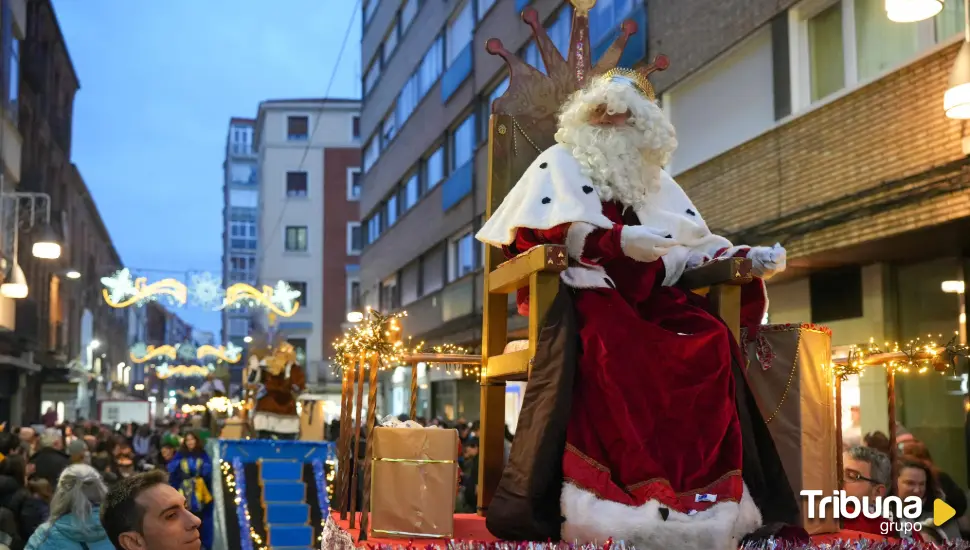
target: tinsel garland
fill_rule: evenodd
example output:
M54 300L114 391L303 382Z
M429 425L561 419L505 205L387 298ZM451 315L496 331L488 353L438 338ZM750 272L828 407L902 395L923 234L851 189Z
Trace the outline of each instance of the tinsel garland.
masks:
M240 530L240 544L242 550L253 550L253 542L250 536L246 536L251 533L251 529L249 521L248 502L246 491L246 485L244 467L241 458L234 458L232 462L235 480L235 488L237 508L237 514Z
M500 542L473 542L451 541L441 543L413 542L403 544L392 545L380 544L365 544L358 546L358 550L636 550L633 546L626 545L622 542L615 543L611 541L604 544ZM901 541L889 542L880 542L863 539L839 540L827 543L811 544L790 543L772 540L746 544L741 550L966 550L970 549L970 543L963 541L954 541L936 544L924 542Z
M326 484L326 477L323 462L319 459L311 461L315 479L319 505L321 516L321 521L326 521L330 511L330 504Z
M970 542L961 540L936 543L924 542L918 542L907 540L883 541L876 541L859 538L861 539L846 540L840 539L832 542L815 544L794 543L772 540L755 543L750 543L743 546L742 550L890 550L965 550L970 549Z

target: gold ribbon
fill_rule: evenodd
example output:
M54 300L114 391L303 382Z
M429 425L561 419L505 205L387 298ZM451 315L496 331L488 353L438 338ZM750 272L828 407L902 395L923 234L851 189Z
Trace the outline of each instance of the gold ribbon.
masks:
M457 461L453 460L442 460L420 459L406 459L384 458L375 458L376 461L400 463L425 464L453 464Z
M416 533L400 531L394 531L375 529L371 529L372 532L392 535L405 536L429 538L453 538L453 533L445 534L438 534Z

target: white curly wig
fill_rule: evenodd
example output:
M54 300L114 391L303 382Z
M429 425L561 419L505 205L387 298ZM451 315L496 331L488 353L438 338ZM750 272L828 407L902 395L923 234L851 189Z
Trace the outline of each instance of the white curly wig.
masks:
M675 129L659 106L643 95L631 84L600 77L593 80L590 85L572 95L561 110L556 140L568 148L583 168L585 175L592 179L601 201L617 200L630 207L640 208L651 194L659 190L661 173L677 146ZM630 118L625 123L615 127L590 124L590 116L603 105L608 115L630 112Z

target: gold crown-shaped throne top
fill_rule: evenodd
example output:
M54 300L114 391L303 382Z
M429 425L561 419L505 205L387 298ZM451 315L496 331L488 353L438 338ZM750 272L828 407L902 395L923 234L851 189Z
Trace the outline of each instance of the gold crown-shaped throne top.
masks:
M535 9L530 7L522 11L522 18L531 28L536 45L547 70L544 74L507 50L499 39L493 38L486 41L486 49L490 54L502 57L509 69L509 85L506 91L492 103L492 114L513 116L518 131L538 149L543 150L553 144L559 110L571 94L584 87L590 79L598 76L627 81L651 100L655 100L655 93L647 78L652 72L665 70L669 65L668 59L660 54L653 63L634 69L623 69L617 67L628 40L639 29L635 21L627 20L622 23L619 36L594 66L591 59L589 35L589 14L597 0L570 0L573 7L571 34L566 59L562 56L543 26Z

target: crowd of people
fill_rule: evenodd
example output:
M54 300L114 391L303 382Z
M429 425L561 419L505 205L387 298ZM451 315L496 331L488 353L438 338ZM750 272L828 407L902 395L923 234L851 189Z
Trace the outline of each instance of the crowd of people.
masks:
M860 444L849 447L843 454L844 488L847 497L865 498L871 507L878 497L896 496L904 500L909 497L919 498L922 503L922 514L917 520L922 526L917 530L912 522L887 522L881 518L869 518L864 515L843 521L845 528L868 533L921 540L929 542L967 538L970 534L964 519L968 505L967 490L954 481L950 475L936 466L926 445L903 427L898 426L896 440L892 441L882 432L868 433ZM934 512L934 502L938 498L953 508L957 519L949 521L938 527L931 523ZM894 469L890 459L892 445L896 446L896 463ZM897 530L902 526L902 533Z
M205 450L203 436L184 425L174 423L158 429L148 425L128 424L110 427L91 420L77 423L10 429L0 425L0 550L78 550L103 550L115 548L127 550L165 550L171 548L212 548L212 463Z

